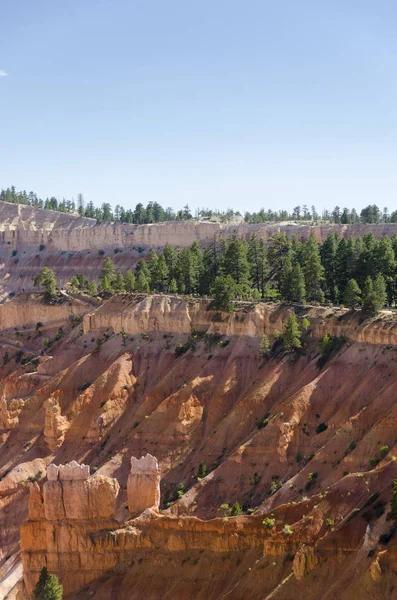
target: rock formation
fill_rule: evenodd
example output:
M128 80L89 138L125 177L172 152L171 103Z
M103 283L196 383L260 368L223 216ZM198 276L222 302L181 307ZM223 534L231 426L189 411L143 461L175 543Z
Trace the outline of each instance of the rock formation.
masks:
M42 354L44 336L37 335L35 323L20 331L24 338L16 340L14 331L2 331L3 356L7 348L9 361L0 361L1 393L8 420L14 405L18 420L0 430L0 568L7 568L6 556L17 557L20 524L31 514L21 531L25 578L30 591L44 563L60 577L67 593L80 593L79 598L134 600L171 594L178 599L217 600L225 595L230 600L274 598L318 600L367 598L394 600L397 539L388 515L393 481L397 477L396 444L397 319L392 313L364 319L364 314L321 307L299 308L298 317L311 321L303 337L304 351L296 356L281 354L260 358L258 348L264 331L272 342L275 329L282 330L291 307L243 303L233 315L213 311L208 301L156 295L144 296L119 295L98 308L87 306L83 325L63 322L63 337ZM49 398L57 398L70 425L62 445L51 451L43 439L46 425L44 405ZM345 337L345 342L320 368L318 340L327 332ZM130 458L149 454L156 456L162 476L162 510L157 512L158 472L149 456L147 468L130 468ZM54 340L57 331L56 306L53 313L44 313L44 334ZM19 344L37 356L34 362L18 360ZM61 423L51 418L52 439L58 446ZM55 466L73 459L86 465ZM244 514L231 517L240 505ZM189 349L182 354L177 351L181 344Z
M89 476L90 470L88 465L79 465L75 460L68 464L57 466L50 464L47 470L48 480L44 485L42 495L36 482L30 486L29 507L29 519L21 528L21 544L26 589L31 593L42 567L46 565L53 572L60 574L65 569L73 569L73 560L80 556L79 562L84 563L84 545L82 539L87 532L116 527L114 517L119 486L117 480L101 476ZM87 565L88 556L83 567L84 572L79 578L79 573L72 575L76 583L69 585L74 589L95 577L106 568L106 560L101 564L96 564L94 559ZM111 565L116 565L112 560Z
M132 515L136 515L149 508L156 511L158 510L160 502L160 474L157 459L148 453L147 455L138 459L131 457L131 469L128 477L127 488L128 508Z
M67 419L61 415L61 409L57 398L53 396L46 401L45 408L44 439L49 449L53 452L62 445L68 425Z

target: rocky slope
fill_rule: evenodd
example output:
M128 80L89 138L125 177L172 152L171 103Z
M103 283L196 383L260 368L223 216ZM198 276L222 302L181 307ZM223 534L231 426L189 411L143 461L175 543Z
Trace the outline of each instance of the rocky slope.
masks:
M297 312L310 320L301 354L294 356L279 353L276 341L274 354L261 360L258 349L264 331L273 342L276 330L282 330L291 308L261 304L243 304L232 316L212 310L208 302L157 295L145 297L121 295L97 308L73 302L56 317L38 298L29 302L18 299L0 307L0 389L0 570L12 573L19 560L19 527L27 517L29 479L43 485L48 465L76 461L90 465L94 477L115 477L120 488L111 520L93 519L90 513L66 518L61 529L52 518L47 525L62 542L57 569L68 592L80 589L78 598L169 598L325 598L335 594L347 600L359 597L393 598L396 583L394 571L397 537L393 537L393 521L387 520L393 480L397 476L396 415L394 393L397 377L397 319L390 313L371 319L342 310L308 307ZM127 493L131 457L140 457L148 452L158 458L161 477L161 513L146 512L135 518ZM30 587L53 538L32 535L24 547L27 583ZM347 337L340 350L319 368L319 339L326 332ZM100 552L99 571L85 578L91 553ZM245 514L231 518L228 507L239 501ZM387 545L378 542L381 533L391 534ZM14 317L1 313L14 303Z

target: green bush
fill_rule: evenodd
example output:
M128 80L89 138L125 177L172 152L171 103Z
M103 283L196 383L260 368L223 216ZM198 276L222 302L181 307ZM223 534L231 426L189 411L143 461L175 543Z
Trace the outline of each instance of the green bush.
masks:
M275 524L275 519L273 518L268 517L263 520L263 524L265 529L269 530L273 529L273 528Z

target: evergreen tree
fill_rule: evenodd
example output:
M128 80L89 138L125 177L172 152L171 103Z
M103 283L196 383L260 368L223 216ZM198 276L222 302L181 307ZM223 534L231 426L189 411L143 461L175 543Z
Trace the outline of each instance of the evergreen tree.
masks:
M324 280L324 268L321 263L319 248L317 243L312 234L304 246L303 259L303 271L305 280L307 300L311 301L324 302L324 294L321 288L321 285Z
M301 347L301 333L295 313L293 311L289 317L286 324L283 336L284 346L287 351L292 351Z
M103 276L100 283L100 288L101 292L106 294L110 294L113 292L113 288L107 276Z
M265 334L263 334L260 345L259 350L259 354L260 358L265 358L269 352L270 348L270 344L268 336Z
M345 290L343 298L343 302L346 306L350 308L354 308L358 307L361 303L361 291L355 279L350 279L347 284Z
M157 284L157 289L162 292L167 292L169 287L168 283L169 279L169 270L165 259L164 254L161 254L158 260L157 265L155 276Z
M253 234L248 245L247 257L250 267L250 275L253 285L258 291L261 297L263 298L265 293L265 288L269 273L269 267L267 257L266 245L263 240L258 240L256 234Z
M321 257L321 262L324 268L325 282L325 292L326 296L331 302L335 303L337 299L336 290L337 287L336 282L336 257L339 241L339 239L336 234L330 234L326 239L323 244L320 251Z
M305 300L305 281L302 270L298 262L293 262L290 254L285 257L281 282L281 292L282 298L290 302L303 303Z
M34 286L39 288L42 284L45 290L46 296L50 299L54 298L58 292L56 284L55 272L47 267L44 267L41 272L36 275L34 279Z
M116 293L121 293L125 291L125 287L124 278L122 274L118 273L115 277L112 284L113 291Z
M226 243L221 260L221 270L224 275L230 275L239 287L242 293L251 287L250 276L250 266L247 257L247 243L243 240L242 240L235 237Z
M173 279L176 280L178 276L178 253L176 249L167 242L163 250L162 254L165 260L168 271L168 280L166 284L166 288L169 289L171 280Z
M98 290L97 285L95 281L91 281L88 285L87 292L92 296L97 296L98 292Z
M213 304L215 308L229 312L233 312L233 300L237 298L238 286L230 274L225 276L217 276L211 289L211 294L213 298Z
M134 273L130 270L127 270L124 277L124 284L126 292L130 293L135 291L135 277Z
M102 269L100 275L100 280L103 287L103 280L106 278L109 285L110 285L111 288L116 276L115 267L114 263L110 257L106 257L103 262Z
M374 281L369 277L367 277L363 290L363 305L364 309L373 312L378 312L385 305L387 297L386 292L386 287L384 279L382 275L378 274Z
M150 291L150 285L149 280L146 274L144 269L142 269L138 271L136 278L136 290L141 293Z
M155 250L151 249L147 257L146 262L146 266L149 272L149 278L151 290L158 290L157 271L158 260L158 256Z
M54 574L48 574L47 568L43 567L40 574L39 579L34 590L33 595L33 600L62 600L63 590L63 586L59 584L58 579Z

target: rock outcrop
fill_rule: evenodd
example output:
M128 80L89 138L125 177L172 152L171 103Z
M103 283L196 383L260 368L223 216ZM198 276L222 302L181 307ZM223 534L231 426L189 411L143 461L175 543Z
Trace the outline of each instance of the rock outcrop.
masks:
M90 470L88 465L79 465L75 460L68 464L57 466L50 464L47 470L48 480L44 485L42 495L37 483L31 484L29 500L29 520L22 526L21 536L22 559L24 567L24 577L27 590L31 593L42 567L46 566L52 571L60 575L66 569L72 573L76 566L76 561L84 563L84 546L80 540L86 533L103 529L115 528L114 517L119 486L117 480L98 475L90 477ZM106 568L106 560L101 566L100 561L96 564L93 556L82 576L77 571L71 579L75 579L75 583L70 583L69 587L74 589L94 578Z
M364 224L347 225L325 224L314 226L291 223L259 224L236 223L226 224L192 221L179 221L147 225L112 224L108 223L97 224L95 220L70 214L34 208L29 206L0 202L0 245L8 245L12 248L45 246L54 251L79 251L98 248L128 247L135 245L151 247L161 247L168 243L177 246L190 246L195 240L203 244L234 235L247 239L255 232L260 239L268 240L276 231L292 235L301 240L306 240L312 233L318 241L322 241L332 232L338 233L341 237L360 236L370 232L377 236L384 235L394 235L397 230L396 224Z
M128 477L127 486L128 508L132 515L137 515L147 509L158 510L160 502L160 474L157 459L148 453L147 455L138 459L131 456L131 469Z
M62 445L68 426L68 422L66 418L61 415L61 409L57 398L53 396L48 399L45 406L44 439L49 449L53 452Z

